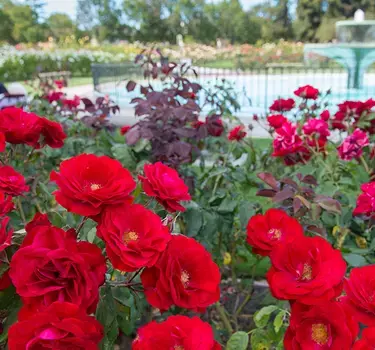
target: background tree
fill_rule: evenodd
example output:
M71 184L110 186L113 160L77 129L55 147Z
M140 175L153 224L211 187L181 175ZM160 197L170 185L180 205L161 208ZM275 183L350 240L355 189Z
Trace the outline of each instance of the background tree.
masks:
M322 0L299 0L296 8L297 19L294 24L294 28L295 34L297 39L303 41L312 42L317 41L317 32L321 24L323 15L323 5Z
M69 35L73 34L75 32L76 28L76 27L72 19L67 15L63 13L53 13L55 14L50 15L48 19L47 20L47 25L50 31L52 36L59 41L64 39Z

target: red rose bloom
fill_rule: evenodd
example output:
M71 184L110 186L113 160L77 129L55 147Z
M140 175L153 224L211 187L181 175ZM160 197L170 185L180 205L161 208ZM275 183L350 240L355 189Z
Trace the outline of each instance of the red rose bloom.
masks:
M98 289L104 282L106 267L105 260L100 250L96 245L83 241L77 242L77 238L74 230L65 231L50 224L46 215L37 214L32 222L26 225L26 235L23 243L20 248L13 256L10 266L10 276L17 292L21 297L24 303L30 305L33 310L41 310L56 300L70 302L80 306L84 310L90 313L95 311L99 298Z
M58 89L63 89L61 88L65 87L65 81L63 80L55 80L54 83Z
M4 152L6 147L6 141L5 134L2 132L0 132L0 152Z
M132 350L166 350L173 349L196 350L220 350L221 346L214 340L214 335L211 326L197 317L190 318L186 316L179 316L170 316L166 321L159 323L154 321L144 326L138 330L138 335L134 341L133 340Z
M320 139L325 140L326 140L329 135L330 137L330 132L328 127L328 123L326 121L317 119L309 119L305 125L303 127L303 131L305 135L317 135Z
M274 115L269 115L267 118L267 120L271 127L275 129L281 128L283 125L283 124L288 122L288 119L282 115L280 114L276 114Z
M321 120L323 120L327 122L329 120L330 116L330 112L328 110L324 110L320 115Z
M240 125L235 127L231 130L230 131L228 135L228 140L231 141L235 141L233 140L239 141L243 139L247 134L245 130L244 132L245 127L242 125Z
M202 126L205 125L205 122L199 120L195 120L197 121L192 122L192 127L196 129L198 129Z
M319 90L310 85L306 85L306 86L299 87L298 89L294 91L294 94L299 97L307 99L311 99L315 100L318 98L319 94Z
M8 344L9 350L40 349L49 349L62 350L73 349L90 350L99 349L99 344L103 337L103 327L94 317L88 316L76 305L65 302L55 302L42 312L34 314L25 314L20 317L18 321L10 327L8 337Z
M158 215L138 204L115 207L104 211L101 217L97 235L105 241L107 254L113 265L116 269L129 272L134 271L142 267L150 267L154 265L162 252L165 250L171 236L167 227L163 225Z
M282 98L275 100L271 106L270 105L270 110L278 112L289 111L293 109L295 105L295 101L291 98L287 99L280 99Z
M139 175L138 178L142 183L142 187L147 196L154 197L168 212L185 211L185 209L180 203L180 201L190 201L191 197L188 191L188 187L180 177L177 171L159 162L152 164L146 164L144 167L144 176Z
M303 229L297 220L287 215L283 210L275 209L270 209L263 215L259 214L252 217L249 221L247 227L247 243L253 247L253 252L264 256L268 256L276 245L285 243L286 242L290 242L303 236Z
M308 306L296 302L292 307L290 325L285 335L284 342L284 346L286 350L316 350L320 349L345 350L351 350L359 330L358 324L354 321L349 313L340 302L335 302L331 301L320 305Z
M5 217L1 219L0 220L0 252L4 251L7 247L11 245L11 241L13 232L13 230L9 229L8 231L7 226L11 218Z
M341 255L340 251L333 249L329 242L320 237L301 237L289 243L276 246L273 250L270 255L272 266L267 274L267 278L269 283L272 294L278 299L285 300L296 300L306 304L319 304L331 300L341 294L343 284L343 280L346 270L346 264Z
M5 135L6 141L13 144L26 144L35 148L39 148L39 142L42 125L39 118L36 114L24 112L21 108L10 107L0 111L0 132L3 132Z
M220 272L218 267L213 261L211 256L203 246L193 239L180 235L173 235L167 248L161 255L157 263L153 267L145 269L140 277L145 290L145 295L148 302L153 306L162 310L167 310L171 305L175 305L179 307L200 311L204 311L206 307L219 300L220 296Z
M353 212L353 215L361 215L374 216L375 212L375 182L369 182L371 183L366 183L361 185L361 191L364 192L360 194L357 200L357 204L356 207Z
M120 130L121 135L125 135L129 130L131 127L132 126L127 125L125 126L123 126Z
M80 97L76 96L75 95L73 99L65 99L67 98L62 99L62 103L64 107L66 107L71 110L75 109L80 105L81 101Z
M14 205L12 201L12 197L8 195L7 195L2 191L0 191L0 218L4 217L6 215L15 209Z
M120 162L105 156L98 156L91 154L82 154L61 162L60 173L53 171L50 176L51 181L55 181L59 189L53 193L57 202L71 212L84 216L94 216L99 214L106 206L124 204L129 198L130 193L134 190L136 184L128 170L122 167Z
M59 101L63 99L65 95L63 94L65 93L57 91L53 91L48 94L47 98L50 104L51 103L57 101Z
M354 350L371 350L375 349L375 327L371 327L373 328L367 328L362 331L362 335L361 340L359 340L354 344L353 349Z
M369 139L366 132L359 130L361 129L356 129L353 133L347 137L344 141L338 148L338 152L341 159L349 161L350 160L359 158L363 152L363 148L369 145Z
M0 166L0 190L9 195L14 196L18 196L25 192L29 191L29 186L26 185L24 177L19 173L14 170L11 166Z
M42 145L47 145L51 147L52 148L59 148L63 147L64 143L64 141L67 137L63 129L61 124L57 122L51 121L45 118L40 118L40 122L42 123L42 127L41 134L43 138L42 143Z
M206 118L206 122L208 134L212 136L217 137L221 136L224 131L224 128L223 123L220 117L221 116L215 115L207 117Z
M353 268L350 274L350 278L345 280L344 285L346 296L344 300L349 308L353 316L358 321L369 326L375 326L375 300L373 299L375 282L375 265L369 265L358 268Z

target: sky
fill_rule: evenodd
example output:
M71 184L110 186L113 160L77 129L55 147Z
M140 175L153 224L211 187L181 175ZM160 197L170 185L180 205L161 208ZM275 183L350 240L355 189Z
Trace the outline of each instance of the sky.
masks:
M66 13L72 17L73 18L77 17L76 16L76 0L45 0L46 5L45 8L45 15L48 17L51 13L58 12ZM261 0L241 0L242 3L245 9L247 9L263 1ZM216 1L218 0L214 0L212 1Z

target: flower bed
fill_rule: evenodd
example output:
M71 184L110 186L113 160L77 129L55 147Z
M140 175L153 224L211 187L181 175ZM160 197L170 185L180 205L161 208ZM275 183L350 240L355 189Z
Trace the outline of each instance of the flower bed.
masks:
M107 97L92 101L78 98L68 99L60 90L63 82L44 83L36 90L34 99L25 109L11 108L0 111L0 312L2 325L1 344L12 350L28 347L111 349L121 342L132 343L132 349L237 349L306 348L359 349L373 348L374 307L373 303L374 249L374 101L343 101L334 114L325 110L330 94L307 85L296 90L293 97L274 101L267 116L254 116L254 123L259 123L269 131L271 142L262 147L251 136L252 125L244 126L228 112L237 105L231 91L224 84L204 93L207 99L200 104L198 96L204 88L186 79L189 68L155 60L153 52L145 52L137 57L151 83L140 88L141 95L133 100L137 116L142 117L137 124L119 129L111 125L109 116L119 110ZM160 77L167 83L162 91L153 91L152 81ZM211 112L204 121L199 116L205 104L211 105ZM129 80L126 88L132 92L138 83Z

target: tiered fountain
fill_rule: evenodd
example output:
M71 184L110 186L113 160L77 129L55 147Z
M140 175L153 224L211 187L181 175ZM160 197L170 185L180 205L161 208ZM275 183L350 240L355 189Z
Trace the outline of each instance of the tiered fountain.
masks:
M375 62L375 20L365 20L364 12L361 10L357 10L353 20L338 21L336 24L336 30L337 42L326 44L306 44L304 50L306 57L308 53L313 53L333 59L345 67L348 72L347 88L361 89L363 86L363 78L364 74L370 65Z

